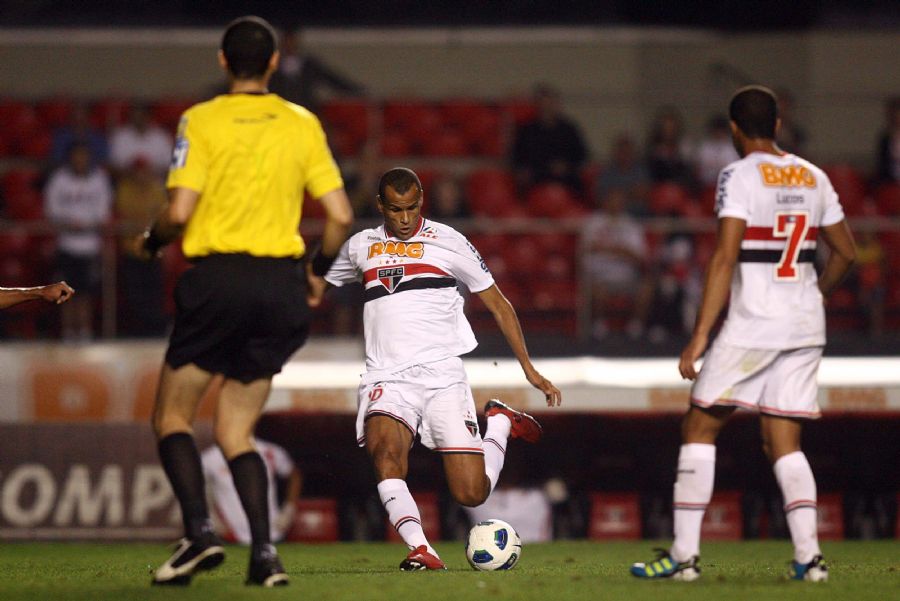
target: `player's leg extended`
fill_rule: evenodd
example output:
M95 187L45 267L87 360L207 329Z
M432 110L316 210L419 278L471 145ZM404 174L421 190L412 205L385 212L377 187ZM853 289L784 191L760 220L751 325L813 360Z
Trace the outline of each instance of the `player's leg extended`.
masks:
M486 463L485 456L480 454L455 454L443 453L443 462L445 474L450 492L453 497L459 504L470 507L478 506L485 502L493 489L493 485L486 472Z
M227 378L224 383L218 400L214 427L216 441L228 462L234 483L249 523L251 538L251 557L247 583L268 586L285 585L288 580L271 540L270 520L268 502L268 479L265 463L253 444L253 433L260 414L271 390L271 379L262 377L248 382Z
M765 451L771 462L784 499L784 508L794 548L794 576L799 579L816 580L827 580L827 569L822 561L817 535L817 492L815 480L807 459L800 446L802 426L801 420L769 415L762 415L761 425Z
M220 544L213 534L206 501L201 460L193 436L192 424L199 402L212 378L211 374L191 364L175 369L166 364L162 370L151 423L157 438L160 459L181 508L185 531L185 537L172 557L155 572L153 583L158 584L187 584L195 570L216 567L224 557Z

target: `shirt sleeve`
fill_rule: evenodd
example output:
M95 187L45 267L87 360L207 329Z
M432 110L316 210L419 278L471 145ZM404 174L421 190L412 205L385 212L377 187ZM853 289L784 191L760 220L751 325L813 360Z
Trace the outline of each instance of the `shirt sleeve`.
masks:
M202 193L205 187L208 173L209 152L196 119L188 109L182 116L179 124L168 175L167 188L183 187Z
M832 184L827 176L823 172L819 176L822 182L822 191L824 202L824 208L821 221L821 226L828 226L838 223L843 220L845 216L837 194Z
M734 165L725 168L720 172L717 185L715 212L719 218L728 217L738 218L748 222L751 214L750 206L751 197L741 176Z
M356 236L352 237L343 244L336 258L325 277L326 281L334 286L339 287L345 284L361 280L360 272L356 264L357 253L355 249Z
M306 183L306 189L312 198L318 199L328 193L343 187L343 180L327 143L325 134L319 121L316 117L310 114L312 121L312 130L310 154L307 162Z
M460 281L473 293L481 292L489 288L494 284L494 280L485 262L477 250L464 235L457 233L458 237L457 251L454 255L452 267L452 274Z

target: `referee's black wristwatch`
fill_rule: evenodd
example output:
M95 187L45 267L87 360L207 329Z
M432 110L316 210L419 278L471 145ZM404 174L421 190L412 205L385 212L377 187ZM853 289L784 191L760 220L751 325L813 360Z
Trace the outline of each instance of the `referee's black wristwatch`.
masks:
M322 251L321 247L318 247L313 254L311 261L311 269L313 274L319 277L324 277L333 263L336 257L327 257Z

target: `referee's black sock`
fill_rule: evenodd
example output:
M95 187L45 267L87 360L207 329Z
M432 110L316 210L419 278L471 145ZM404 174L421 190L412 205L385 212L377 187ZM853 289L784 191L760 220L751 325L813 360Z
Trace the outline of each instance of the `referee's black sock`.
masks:
M252 554L269 546L271 542L270 535L270 520L268 504L268 481L265 463L257 451L249 451L235 457L228 462L232 475L234 483L249 523L252 545Z
M181 507L186 537L192 540L197 540L210 531L211 527L205 496L201 459L192 435L183 431L166 436L158 442L158 453L163 467Z

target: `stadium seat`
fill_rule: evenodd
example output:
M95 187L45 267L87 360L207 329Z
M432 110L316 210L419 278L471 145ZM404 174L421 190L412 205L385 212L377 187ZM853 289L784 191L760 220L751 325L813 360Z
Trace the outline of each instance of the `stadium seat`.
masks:
M622 492L618 493L592 493L591 498L591 505L588 530L588 538L595 540L633 540L641 538L641 519L639 494L631 492Z
M16 168L8 170L0 179L0 188L4 197L6 197L29 190L37 190L40 178L40 172L34 168Z
M708 216L715 216L715 207L717 191L717 188L714 184L703 188L700 193L698 200L701 214Z
M39 102L36 106L36 110L41 123L46 127L50 129L62 126L68 122L74 110L74 103L72 99L64 97L54 97Z
M93 104L90 111L90 120L93 126L105 130L122 124L126 121L131 109L131 101L121 98L108 98L97 101Z
M554 183L549 183L536 186L527 193L526 204L529 214L535 217L561 218L581 215L584 211L576 201L572 192L565 185Z
M476 118L478 114L485 110L492 110L486 104L478 100L469 98L457 98L445 100L440 107L444 120L444 124L462 129L466 123Z
M384 129L401 129L409 135L419 138L425 138L442 128L443 122L441 114L437 107L424 101L409 101L393 100L385 103L383 111Z
M10 143L0 134L0 158L6 157L11 155L12 151Z
M849 216L862 215L867 192L866 185L863 177L853 166L846 164L833 164L823 168L838 195L845 212Z
M48 158L50 154L52 146L52 136L49 130L45 129L41 129L31 133L27 138L19 141L18 146L19 154L26 158L40 160L44 160Z
M533 295L533 307L539 311L550 312L554 311L574 313L578 305L579 297L577 283L573 280L553 280L543 277L543 270L534 274L536 283Z
M894 216L900 216L900 183L896 182L892 182L883 184L876 189L874 196L876 206L879 213L883 215Z
M12 134L22 123L26 123L30 121L38 122L38 118L34 109L26 103L12 100L4 100L0 102L0 133L9 139L17 137Z
M438 157L464 157L469 154L469 150L465 140L460 132L452 129L444 129L426 136L423 140L422 148L426 155Z
M31 137L41 132L45 129L38 116L36 110L32 107L27 105L23 107L9 107L9 117L3 120L0 124L0 131L14 149L19 148L24 144L28 142Z
M156 123L169 132L174 134L177 128L181 115L189 108L196 103L196 99L174 98L164 98L154 103L151 108L151 119Z
M465 190L469 208L474 215L495 216L498 212L507 213L518 204L513 176L506 170L486 168L474 171L466 178Z
M412 154L413 147L406 135L402 131L386 131L383 135L381 141L381 148L382 154L386 157L404 157Z
M602 164L598 162L591 162L582 167L579 175L584 192L584 197L586 205L592 207L596 206L599 199L596 198L596 185L597 179L602 171Z
M517 98L513 98L502 102L500 106L501 112L508 116L512 121L513 125L517 126L532 121L536 116L537 112L536 107L531 99Z
M39 220L43 218L43 199L42 195L39 191L32 189L27 189L12 194L6 195L5 200L4 214L10 219L25 220Z
M654 216L676 216L685 214L690 200L690 196L686 188L676 183L670 182L662 182L654 185L649 192L650 210Z
M543 265L544 257L543 253L531 236L523 236L520 237L515 244L510 244L503 249L502 254L509 273L515 276L529 277L530 276L539 276Z

